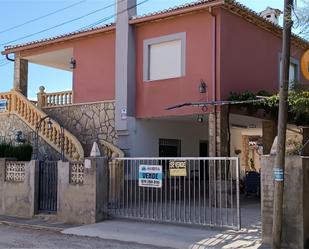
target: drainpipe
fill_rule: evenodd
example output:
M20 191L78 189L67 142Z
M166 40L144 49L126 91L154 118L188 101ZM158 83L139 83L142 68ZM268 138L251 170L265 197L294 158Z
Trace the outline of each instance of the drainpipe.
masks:
M16 60L14 59L9 58L8 54L6 54L6 59L13 62Z

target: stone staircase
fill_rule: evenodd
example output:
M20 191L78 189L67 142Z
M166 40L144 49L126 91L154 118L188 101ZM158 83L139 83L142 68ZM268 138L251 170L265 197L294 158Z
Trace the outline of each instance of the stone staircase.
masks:
M39 101L37 102L28 100L24 95L17 91L12 90L12 91L4 93L0 93L0 99L7 99L7 109L3 114L15 115L23 121L35 132L38 123L48 115L46 119L42 121L41 127L38 133L39 137L52 147L52 148L61 154L61 149L62 141L61 143L62 130L64 135L64 155L67 160L72 161L82 161L84 158L84 148L77 137L58 123L52 115L49 115L40 107ZM111 143L107 141L100 140L100 142L104 148L103 154L109 158L114 157L121 157L125 154L118 148ZM52 106L72 105L72 94L65 92L65 94L61 93L59 97L55 94L48 98L45 96L44 100L48 99L55 100L60 99L60 101L51 101L53 102ZM49 127L50 120L53 126Z
M12 90L11 92L4 93L0 93L0 99L5 99L8 101L6 113L16 115L28 125L32 130L36 131L36 126L47 114L41 110L32 102L28 100L25 96L20 93L16 91ZM43 121L39 130L38 135L54 149L61 154L61 131L62 127L54 120L51 118ZM71 134L68 130L64 130L64 155L67 159L71 161L82 160L84 157L84 152L83 148L77 138ZM52 125L50 128L48 122L51 121Z
M32 130L36 131L36 126L47 114L41 110L32 102L28 100L25 96L20 93L13 90L6 93L0 93L0 99L7 99L7 109L4 113L16 115L28 125ZM59 123L52 119L45 119L42 123L41 127L39 130L38 135L47 143L54 149L61 154L61 130L62 128ZM71 161L76 161L83 160L84 156L84 151L82 146L76 137L67 130L64 129L64 154L66 158ZM48 122L51 121L52 125L50 128Z

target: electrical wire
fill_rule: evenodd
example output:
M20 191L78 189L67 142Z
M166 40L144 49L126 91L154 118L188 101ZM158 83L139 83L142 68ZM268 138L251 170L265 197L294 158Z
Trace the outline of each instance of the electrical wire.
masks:
M134 5L122 11L116 13L104 18L97 21L89 25L85 26L78 30L76 31L81 31L83 30L92 28L108 20L113 18L114 17L119 15L120 14L124 13L126 11L136 7L145 3L151 0L143 0L145 1L141 1L141 2Z
M88 13L84 15L72 19L56 25L42 30L37 32L32 33L28 35L21 37L18 38L4 43L1 43L0 46L1 46L16 42L17 41L22 40L26 38L28 38L41 33L51 30L55 28L57 28L64 25L81 19L96 13L98 12L109 8L115 6L115 3L113 3L101 8L94 11ZM125 0L121 0L118 2L123 1Z
M83 0L78 2L65 7L54 11L44 15L38 17L27 21L25 22L11 27L3 30L0 30L0 34L5 33L5 32L13 30L23 26L34 22L42 19L55 14L61 12L65 10L73 7L83 3L89 0Z

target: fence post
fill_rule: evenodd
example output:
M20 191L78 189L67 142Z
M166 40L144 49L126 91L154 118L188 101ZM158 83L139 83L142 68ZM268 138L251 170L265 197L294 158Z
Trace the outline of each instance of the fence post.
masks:
M30 217L34 216L38 211L38 201L39 183L39 161L37 160L33 160L29 162L30 180L30 188L32 189L31 193L32 197L31 200L32 200L31 204L30 213Z
M4 213L3 206L3 187L5 179L5 161L7 161L3 158L0 158L0 214L2 215Z
M46 97L45 88L44 86L40 86L39 88L39 92L37 94L37 104L38 108L42 108L46 106Z

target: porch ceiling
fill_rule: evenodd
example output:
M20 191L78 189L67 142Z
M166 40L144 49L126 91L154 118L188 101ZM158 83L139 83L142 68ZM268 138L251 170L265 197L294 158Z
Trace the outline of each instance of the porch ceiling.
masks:
M73 56L73 48L69 48L65 49L39 54L33 55L25 57L23 58L26 59L32 63L46 66L60 69L73 72L70 68L69 62Z

